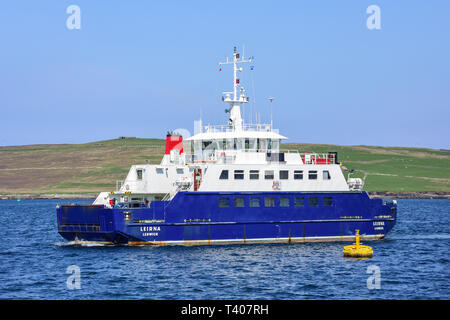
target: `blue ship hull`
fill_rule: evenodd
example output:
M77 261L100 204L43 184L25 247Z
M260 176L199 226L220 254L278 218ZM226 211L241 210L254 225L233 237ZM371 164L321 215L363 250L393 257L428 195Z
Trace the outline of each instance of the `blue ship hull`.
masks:
M57 208L58 233L69 241L80 240L133 245L148 244L205 244L238 243L324 241L355 240L355 229L359 229L363 240L382 239L395 226L397 211L396 203L384 201L380 199L370 199L366 192L278 192L180 192L170 201L153 201L148 208L107 208L102 205L63 205Z

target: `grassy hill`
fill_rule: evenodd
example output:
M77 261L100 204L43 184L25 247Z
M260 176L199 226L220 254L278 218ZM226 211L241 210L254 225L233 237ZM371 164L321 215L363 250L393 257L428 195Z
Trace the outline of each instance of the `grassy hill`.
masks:
M114 190L116 180L123 180L132 164L146 163L147 159L152 164L159 163L164 152L165 140L129 138L95 142L83 144L39 145L0 147L0 194L62 194L95 193ZM425 191L450 193L450 152L432 149L367 146L345 146L289 143L282 145L281 150L298 150L302 152L319 152L338 151L338 159L346 168L356 170L352 177L365 177L365 190L372 192L418 192Z

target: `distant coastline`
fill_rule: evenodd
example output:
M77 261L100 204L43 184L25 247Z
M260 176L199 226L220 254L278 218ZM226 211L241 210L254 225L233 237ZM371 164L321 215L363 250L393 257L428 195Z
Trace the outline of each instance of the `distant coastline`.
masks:
M100 191L116 192L118 185L127 175L133 164L159 164L165 152L165 139L149 139L130 137L121 137L117 139L105 140L82 144L36 145L0 147L0 199L17 199L18 194L22 199L69 199L96 198ZM423 148L388 147L372 146L346 146L317 144L283 143L280 150L284 152L312 152L317 153L338 152L338 160L342 165L345 177L360 178L364 180L364 189L374 198L421 198L450 199L450 155L449 151Z
M392 192L368 192L371 198L398 199L450 199L450 193L444 192L431 192L423 191L421 192L406 192L402 193ZM53 194L6 194L0 195L0 200L15 200L19 198L22 200L37 199L95 199L98 194L96 193L89 193L67 194L58 194Z

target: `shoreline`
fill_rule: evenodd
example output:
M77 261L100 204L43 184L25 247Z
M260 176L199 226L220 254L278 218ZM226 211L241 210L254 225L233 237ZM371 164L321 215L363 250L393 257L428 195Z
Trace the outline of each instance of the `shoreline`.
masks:
M371 198L395 199L450 199L450 193L446 192L439 192L422 191L418 192L401 192L403 193L395 192L367 192ZM95 199L98 194L96 193L88 193L66 194L46 194L0 194L0 200L17 200L19 196L21 200L42 199Z

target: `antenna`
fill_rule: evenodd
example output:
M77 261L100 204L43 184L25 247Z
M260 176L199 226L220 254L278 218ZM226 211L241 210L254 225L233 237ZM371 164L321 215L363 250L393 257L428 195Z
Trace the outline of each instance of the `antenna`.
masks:
M270 101L270 114L271 124L270 122L271 126L271 130L273 129L273 125L272 110L272 103L275 98L274 97L271 97L267 99Z
M234 65L233 66L233 92L223 92L224 96L222 97L222 101L230 104L230 109L229 124L233 126L235 129L240 130L242 129L243 120L241 116L240 105L244 103L248 103L249 100L247 96L245 96L245 92L244 88L240 85L240 81L237 77L237 73L243 71L243 67L238 67L238 64L247 63L251 62L252 58L245 59L244 56L240 57L236 47L234 47L232 60L229 60L227 56L225 63L220 61L219 66L230 64ZM240 87L239 94L238 93L238 87Z

